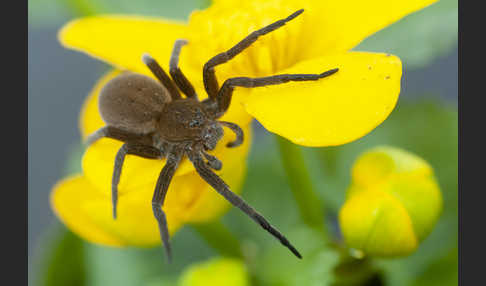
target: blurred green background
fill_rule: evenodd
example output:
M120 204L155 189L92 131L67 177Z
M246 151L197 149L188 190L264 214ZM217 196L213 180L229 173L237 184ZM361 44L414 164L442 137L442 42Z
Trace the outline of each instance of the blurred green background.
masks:
M28 66L29 150L28 174L29 194L28 205L29 233L28 244L30 285L172 285L184 267L193 262L204 260L217 254L190 228L183 228L172 240L177 258L172 265L165 265L161 249L136 249L120 250L96 246L83 241L63 227L53 215L48 203L50 188L60 177L80 170L81 147L77 121L81 103L97 79L108 69L107 65L79 53L63 49L58 43L56 37L57 30L67 21L76 17L97 13L134 14L182 19L186 19L192 9L207 7L209 0L139 0L29 0ZM395 53L402 59L404 66L401 95L397 106L389 118L375 130L363 138L347 145L329 148L302 148L315 187L326 204L327 220L338 238L336 214L344 199L345 191L350 179L350 168L355 158L365 149L378 145L388 144L406 149L424 158L434 167L444 198L444 210L440 220L432 233L410 257L373 261L373 267L380 269L377 285L457 285L457 155L458 124L457 109L457 1L444 0L407 17L367 39L355 49ZM306 241L313 235L300 227L296 206L291 194L280 159L276 139L255 122L255 133L243 195L250 204L260 210L286 233L292 233ZM280 246L237 210L231 209L223 218L223 223L239 236L247 247L255 251L268 249L252 270L254 282L267 286L267 281L285 281L274 285L292 285L292 276L299 274L308 285L328 285L315 277L332 277L336 258L325 252L318 260L297 265L272 250ZM281 272L282 267L293 271Z

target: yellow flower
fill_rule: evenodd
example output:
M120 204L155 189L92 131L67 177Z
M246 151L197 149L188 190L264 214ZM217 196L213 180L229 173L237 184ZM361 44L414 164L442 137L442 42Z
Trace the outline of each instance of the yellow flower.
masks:
M178 286L206 286L204 285L223 286L229 285L236 286L246 286L250 285L248 272L243 262L239 260L228 258L214 258L210 260L200 263L193 264L185 270L179 280Z
M281 19L302 8L304 13L280 28L264 36L229 62L216 67L216 73L220 83L232 76L264 76L287 73L320 73L333 68L339 68L339 72L327 78L313 82L296 82L250 89L236 88L232 104L241 113L247 113L247 119L255 118L270 131L285 137L295 143L308 146L327 146L344 144L362 137L386 119L396 104L400 89L401 61L395 56L386 54L349 51L366 37L407 15L437 1L434 0L388 1L380 0L364 1L262 0L228 1L216 1L207 9L193 12L187 23L174 21L133 16L107 15L84 18L70 22L60 31L59 38L64 46L85 52L117 67L151 75L140 59L143 53L147 52L165 66L169 61L171 50L175 39L186 38L190 43L183 48L180 57L180 66L194 85L202 86L202 67L211 57L232 47L251 32L275 21ZM206 96L202 90L197 94Z
M216 67L216 74L220 82L230 77L241 76L255 77L286 73L318 73L338 67L340 72L321 80L312 82L297 82L252 89L236 88L230 108L221 120L238 123L247 135L244 146L233 149L224 148L225 143L235 138L228 132L213 153L224 163L220 176L237 192L243 176L250 139L248 135L251 119L256 118L270 131L285 137L297 144L312 146L326 146L343 144L354 140L368 133L385 119L395 106L400 89L401 61L394 55L348 51L366 37L406 15L435 2L435 0L391 1L316 1L306 0L234 1L218 0L205 10L192 12L188 22L132 16L104 15L74 20L63 27L59 34L59 40L65 47L81 51L112 64L116 69L102 78L85 104L81 120L81 130L83 138L104 125L97 110L97 98L100 87L121 70L128 70L154 77L141 60L142 54L149 53L167 70L173 44L178 39L187 39L190 43L182 49L179 65L202 99L206 97L201 77L203 64L213 56L230 48L254 30L281 19L302 8L305 12L281 28L264 36L228 63ZM159 243L156 224L149 205L156 179L166 160L148 160L129 155L125 162L119 186L119 217L115 222L111 217L110 194L114 157L122 143L102 138L89 148L83 156L83 174L61 181L54 189L51 199L56 214L73 230L90 241L112 245L151 245ZM183 160L177 171L169 189L164 209L167 214L170 233L188 222L209 220L220 214L227 205L214 191L197 176L192 165Z
M383 146L374 148L361 155L354 164L352 171L352 183L348 190L346 201L339 213L339 221L343 235L348 246L365 254L380 256L397 256L411 254L418 246L419 242L423 240L432 230L439 217L442 207L442 199L440 190L430 165L418 156L397 148Z

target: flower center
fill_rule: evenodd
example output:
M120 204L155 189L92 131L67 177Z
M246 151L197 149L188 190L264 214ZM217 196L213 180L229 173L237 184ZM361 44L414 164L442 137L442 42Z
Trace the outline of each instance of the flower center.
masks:
M242 1L235 10L234 4L228 3L233 1L219 1L206 10L194 12L190 18L189 25L192 32L189 36L188 54L199 56L190 56L190 65L196 69L202 67L206 61L219 53L226 51L242 40L252 32L288 16L299 9L306 8L305 0L295 4L296 1L271 1ZM290 67L301 59L308 46L312 44L309 40L309 21L306 21L306 12L291 21L284 26L261 37L253 44L227 63L215 68L220 82L229 77L240 76L266 76L274 74L283 69Z

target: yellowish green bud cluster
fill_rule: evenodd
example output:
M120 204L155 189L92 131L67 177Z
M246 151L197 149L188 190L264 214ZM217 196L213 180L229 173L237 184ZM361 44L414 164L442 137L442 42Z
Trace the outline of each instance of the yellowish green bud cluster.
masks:
M225 286L229 285L236 286L246 286L250 285L249 282L248 273L245 265L241 260L226 258L215 258L205 262L193 264L184 271L179 281L179 286L204 286L208 285L217 286Z
M389 257L407 255L414 251L422 240L431 232L439 217L442 207L442 199L439 187L431 167L428 163L421 158L406 151L393 147L381 146L368 151L359 157L352 168L352 181L347 193L346 201L339 212L339 223L347 246L364 255L383 256Z

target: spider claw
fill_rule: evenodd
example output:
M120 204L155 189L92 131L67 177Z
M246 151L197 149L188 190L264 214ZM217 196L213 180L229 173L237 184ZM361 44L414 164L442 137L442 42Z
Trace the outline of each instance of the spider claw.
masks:
M293 19L299 15L304 12L304 9L299 9L301 10L298 10L286 18L285 21L287 22Z
M243 143L236 140L231 142L230 142L226 144L226 147L231 148L237 147L241 145Z
M112 209L113 219L116 220L117 216L117 202L118 198L117 189L113 189L112 192Z
M331 75L337 72L338 72L339 69L337 68L335 68L324 72L320 74L319 73L319 78L323 78Z
M172 257L171 250L170 246L169 246L165 248L167 263L170 264L171 264L172 260Z
M180 39L176 40L176 42L177 43L182 46L186 45L190 42L186 39Z

